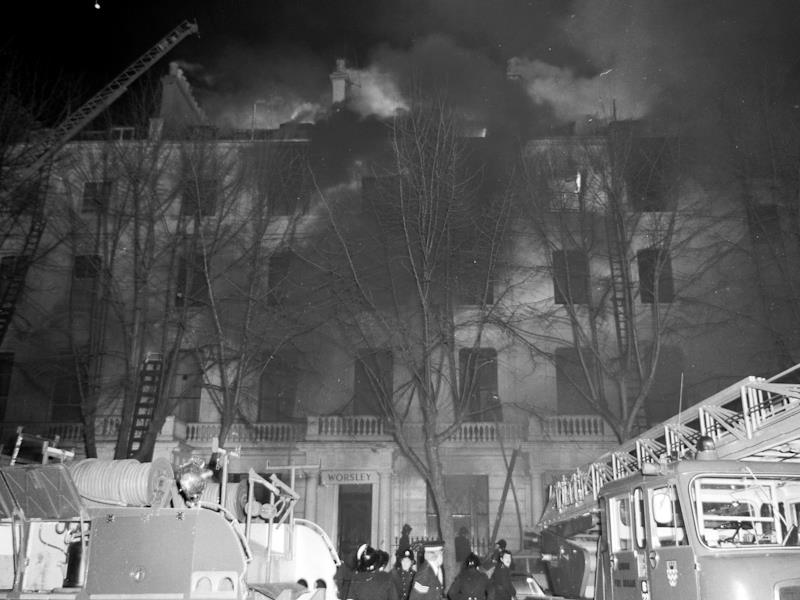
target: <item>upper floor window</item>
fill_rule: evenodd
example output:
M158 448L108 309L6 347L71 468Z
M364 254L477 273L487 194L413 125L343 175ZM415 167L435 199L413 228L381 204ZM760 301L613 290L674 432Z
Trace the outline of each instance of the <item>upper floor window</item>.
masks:
M627 151L620 160L625 161L622 165L628 200L632 209L639 212L652 212L673 210L675 201L670 191L674 186L674 169L671 143L664 138L633 137Z
M465 420L476 422L500 420L502 416L498 390L497 355L495 348L464 348L459 351L460 381L462 392L461 396L464 400Z
M583 192L582 186L583 182L583 177L580 171L576 168L572 169L565 169L560 172L554 174L549 184L550 196L550 208L554 211L578 211L582 208Z
M291 350L282 350L270 354L260 378L258 416L258 420L262 422L278 422L290 420L295 417L296 392L299 377L298 358L297 353Z
M494 275L487 259L477 253L461 252L456 281L456 297L459 304L473 305L494 304Z
M193 350L180 350L175 370L170 399L172 407L172 415L185 423L195 422L199 421L201 395L203 386L203 371Z
M27 265L27 258L17 255L7 255L0 258L0 299L6 301L5 297L9 289L13 288L12 283L24 275Z
M668 251L660 248L647 248L637 252L637 258L639 274L640 294L641 302L647 304L672 302L674 298L674 289L670 255Z
M69 422L81 422L81 404L82 394L88 382L88 373L85 365L79 360L77 364L73 358L65 358L53 362L52 385L50 389L51 411L50 417L52 421Z
M292 253L290 249L276 252L268 258L268 274L267 279L268 283L267 304L271 306L277 306L283 303L287 296L289 271L292 259Z
M181 213L182 216L198 216L203 217L215 215L219 184L217 178L198 178L188 177L183 186Z
M356 415L382 415L381 406L393 398L393 355L391 349L366 349L358 351L355 358L352 413Z
M102 264L102 258L98 255L79 255L74 257L73 276L76 279L94 279L98 277Z
M562 347L555 350L557 409L559 414L586 414L592 412L590 401L592 397L591 390L588 381L593 376L591 359L589 357L590 353L587 349L583 354L584 362L582 363L577 349L573 347Z
M552 256L553 281L554 289L554 303L559 304L589 304L589 271L588 258L585 252L578 250L554 250Z
M14 361L14 353L4 352L0 354L0 422L4 422L5 416L11 385L11 379Z
M205 257L202 252L186 253L179 258L176 282L176 306L199 306L208 302L208 290L205 263Z
M81 212L104 212L108 208L108 204L111 198L111 191L115 183L109 179L102 179L95 181L88 181L83 184L83 197L81 201Z
M84 182L81 211L86 213L93 212L104 212L108 207L114 182L110 180L93 180Z

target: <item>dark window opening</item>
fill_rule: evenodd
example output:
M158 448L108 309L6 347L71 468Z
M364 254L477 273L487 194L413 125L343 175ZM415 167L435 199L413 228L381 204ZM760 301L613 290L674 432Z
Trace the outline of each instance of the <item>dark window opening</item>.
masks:
M299 376L298 361L298 355L293 351L284 350L271 354L260 377L258 416L259 422L282 422L289 421L295 418L296 393Z
M71 359L55 361L54 367L51 394L51 420L57 422L81 422L82 389L86 389L88 381L88 372L86 364L78 363Z
M203 380L203 372L193 351L181 350L179 356L173 382L171 401L173 408L172 413L176 418L185 423L198 422Z
M647 424L652 425L663 422L678 413L680 409L681 376L685 369L683 352L676 346L660 346L659 357L653 382L645 402L645 409Z
M79 255L74 257L73 276L76 279L94 279L99 276L102 265L102 258L98 255Z
M269 213L274 216L290 216L299 213L303 213L307 210L308 182L307 174L308 150L306 145L302 144L284 144L270 145L269 149L262 155L256 155L255 159L258 195L266 203Z
M501 406L498 393L497 354L494 348L469 348L459 350L461 396L465 401L464 412L465 420L475 422L502 420Z
M182 196L181 213L182 216L196 216L205 217L214 215L216 211L216 206L218 190L218 182L216 178L206 178L198 179L190 178L184 183Z
M641 302L649 304L656 302L663 303L672 302L674 298L674 288L670 256L668 251L656 248L641 249L637 254Z
M577 250L554 250L552 258L553 266L554 302L558 304L589 304L589 272L588 257L584 252Z
M199 252L191 255L184 255L179 258L176 286L176 306L200 306L208 302L208 290L204 257L203 253Z
M674 200L670 193L674 172L671 144L665 138L642 138L634 137L629 141L628 152L619 160L624 160L623 168L629 203L634 210L640 212L668 211L674 209Z
M287 300L289 280L288 280L290 267L292 260L292 253L289 249L285 251L277 252L269 257L268 266L268 275L267 279L268 283L267 304L270 306L277 306L282 304Z
M370 349L359 351L356 356L354 366L354 376L352 414L357 415L375 415L379 416L383 414L381 407L393 398L393 355L391 349Z
M114 183L110 180L97 180L95 181L86 181L84 185L81 208L82 212L105 212L108 207Z
M26 257L15 255L7 255L0 258L0 300L7 301L7 294L16 288L15 284L19 284L24 276L27 269L28 262Z
M14 361L14 354L9 352L4 352L0 354L0 422L4 422L5 419L11 385L11 379Z
M457 300L460 304L472 305L494 304L494 278L487 260L473 253L462 253L456 282Z
M558 414L567 415L583 415L595 412L590 402L593 397L589 381L595 377L593 361L588 351L584 351L583 355L586 362L586 369L581 363L577 349L572 347L556 348L555 355L557 398L557 406Z

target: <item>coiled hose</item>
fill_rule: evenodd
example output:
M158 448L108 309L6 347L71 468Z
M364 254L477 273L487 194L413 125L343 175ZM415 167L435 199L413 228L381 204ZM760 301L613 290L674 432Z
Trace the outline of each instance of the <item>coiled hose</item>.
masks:
M67 465L72 477L81 496L89 501L100 504L139 506L163 505L163 499L167 497L174 482L174 473L170 462L165 458L157 458L149 463L141 463L135 459L107 460L90 458Z

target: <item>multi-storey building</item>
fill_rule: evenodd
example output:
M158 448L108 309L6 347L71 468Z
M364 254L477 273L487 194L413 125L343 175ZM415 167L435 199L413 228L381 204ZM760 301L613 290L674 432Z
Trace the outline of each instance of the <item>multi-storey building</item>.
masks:
M338 247L338 265L348 244L330 246L331 213L357 198L368 199L389 180L361 164L348 164L347 182L325 170L343 162L344 146L320 156L311 126L290 124L275 131L218 131L207 124L178 69L164 77L162 111L142 136L131 129L84 135L66 145L53 164L46 183L46 229L1 347L0 394L4 441L21 425L26 431L60 437L60 444L104 457L140 451L182 462L193 456L208 459L220 438L232 479L250 471L286 474L303 496L296 513L319 523L345 552L364 540L391 549L404 524L412 525L412 537L435 536L435 507L410 452L424 452L425 417L405 390L410 370L401 345L345 327L322 252ZM729 200L737 191L723 178L710 177L699 159L674 140L646 135L621 122L590 134L530 139L521 162L527 174L507 197L514 203L490 277L484 279L479 299L452 302L453 322L461 323L437 394L470 380L466 413L450 405L442 412L453 424L439 450L455 531L467 526L476 550L486 552L489 539L503 537L517 550L544 508L548 482L607 449L643 423L663 420L745 372L774 371L770 331L760 323L754 305L764 299L753 284L752 247L779 233L778 219L747 220L750 214L772 215L781 205L760 200L747 212ZM2 282L7 293L26 237L24 233L3 241ZM376 398L387 397L408 403L408 417L388 419ZM137 428L137 419L152 422L162 425L153 439ZM412 329L421 321L412 309L405 324ZM333 78L334 92L341 96L341 78ZM377 317L361 312L353 321ZM657 355L659 368L646 366Z

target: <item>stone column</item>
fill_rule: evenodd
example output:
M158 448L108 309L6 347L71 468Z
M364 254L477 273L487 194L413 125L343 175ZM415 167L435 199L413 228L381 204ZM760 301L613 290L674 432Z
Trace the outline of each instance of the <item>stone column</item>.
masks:
M388 550L391 544L391 533L390 529L391 525L391 473L381 472L379 476L379 504L378 543L380 548Z
M305 515L307 519L316 523L317 523L317 506L318 484L320 475L319 471L312 469L306 473Z

